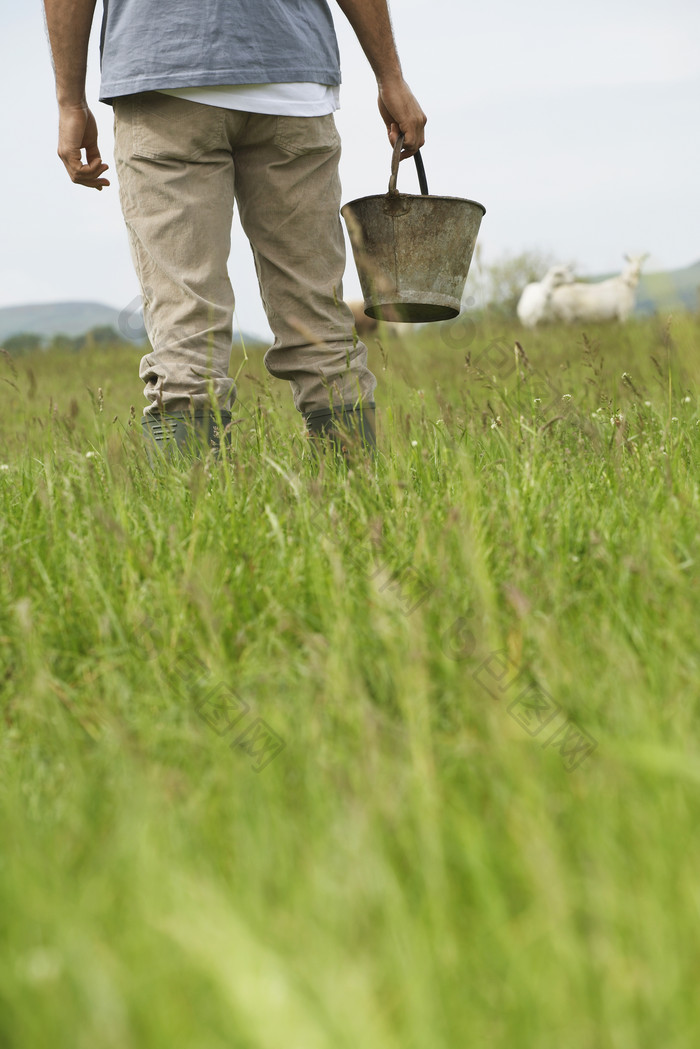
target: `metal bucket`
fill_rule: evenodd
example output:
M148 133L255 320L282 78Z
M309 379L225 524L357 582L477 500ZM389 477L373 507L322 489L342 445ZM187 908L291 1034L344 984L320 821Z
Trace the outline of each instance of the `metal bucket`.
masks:
M421 191L420 195L398 193L396 185L403 136L399 136L393 151L391 175L387 194L359 198L344 205L340 211L347 225L364 298L364 311L367 316L377 319L418 323L451 319L459 314L464 289L480 225L485 209L480 203L466 199L429 195L420 152L415 154Z

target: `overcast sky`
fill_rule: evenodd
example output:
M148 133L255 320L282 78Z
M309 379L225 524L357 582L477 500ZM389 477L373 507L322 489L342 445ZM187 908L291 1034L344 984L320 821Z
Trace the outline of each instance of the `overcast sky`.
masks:
M473 5L456 0L395 0L392 13L405 75L429 117L424 158L431 192L479 199L487 208L479 240L487 259L535 247L576 262L582 274L617 270L624 252L650 251L648 270L682 267L700 259L700 209L697 202L700 161L700 59L700 5L694 0L590 0L584 5L563 5L560 0L496 0ZM0 131L6 156L0 171L2 250L0 257L0 306L66 300L98 301L122 308L138 293L120 215L112 155L111 109L97 101L99 76L97 46L94 36L88 90L99 125L103 158L110 164L113 185L101 193L72 186L55 154L56 116L52 74L40 0L23 1L3 11L0 56L3 97ZM390 157L384 129L377 112L372 74L338 7L331 0L340 40L344 78L338 124L345 145L341 167L344 200L386 190ZM265 335L267 331L248 245L236 223L230 269L237 297L237 318L241 329ZM417 192L413 163L403 164L398 188ZM345 297L358 297L359 284L349 261Z

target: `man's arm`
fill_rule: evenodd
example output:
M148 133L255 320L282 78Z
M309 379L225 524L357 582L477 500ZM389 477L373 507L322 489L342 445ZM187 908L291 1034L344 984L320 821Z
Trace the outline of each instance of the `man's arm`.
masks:
M402 159L414 154L424 144L424 129L427 118L404 80L395 44L388 8L387 0L337 0L353 29L376 77L379 91L378 104L381 115L386 125L392 147L401 131L405 136Z
M108 166L102 162L98 146L96 121L87 104L85 92L88 47L96 0L44 0L46 22L53 61L59 110L59 135L58 154L74 183L98 189L110 184L108 180L100 177ZM85 150L87 163L82 162L82 149Z

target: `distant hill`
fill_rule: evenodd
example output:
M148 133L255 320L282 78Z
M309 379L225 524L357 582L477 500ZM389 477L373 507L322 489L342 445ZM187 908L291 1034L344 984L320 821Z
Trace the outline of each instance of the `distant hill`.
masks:
M145 340L146 334L139 312L121 311L102 303L88 302L59 302L0 307L0 345L11 336L30 333L40 336L48 342L57 335L65 335L71 338L78 337L93 329L101 327L111 327L126 339L137 342ZM247 349L256 349L270 344L258 336L242 333Z
M655 312L676 309L681 306L694 312L700 310L700 260L693 265L677 270L642 275L638 289L635 313L639 315L649 315Z
M0 308L0 342L13 335L25 333L33 333L49 339L58 334L74 337L82 335L93 328L109 325L119 332L120 311L104 304L91 302L59 302L53 303L32 304ZM140 337L145 339L145 331ZM139 337L139 328L135 335Z

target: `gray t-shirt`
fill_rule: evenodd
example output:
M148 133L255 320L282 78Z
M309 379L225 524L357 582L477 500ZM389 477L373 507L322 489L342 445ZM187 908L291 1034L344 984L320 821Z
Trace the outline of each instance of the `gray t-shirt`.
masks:
M119 96L163 88L270 83L312 82L331 85L340 84L339 53L331 14L326 0L167 0L104 0L101 42L101 101L109 101Z

